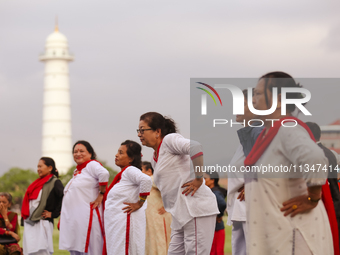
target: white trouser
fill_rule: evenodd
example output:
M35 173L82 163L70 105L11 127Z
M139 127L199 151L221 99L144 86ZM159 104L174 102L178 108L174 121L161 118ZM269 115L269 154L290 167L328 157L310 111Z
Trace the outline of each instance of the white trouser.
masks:
M232 254L235 255L246 255L246 238L247 230L246 221L232 221L232 246Z
M212 215L210 216L200 217L194 218L187 223L180 229L171 231L171 239L168 251L168 255L205 255L210 254L212 244L214 236L216 223L216 215Z

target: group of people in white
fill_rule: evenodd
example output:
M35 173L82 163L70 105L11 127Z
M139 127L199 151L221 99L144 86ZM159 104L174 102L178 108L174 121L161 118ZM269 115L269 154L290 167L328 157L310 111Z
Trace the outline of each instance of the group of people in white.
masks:
M142 147L136 142L129 140L122 142L115 157L115 164L122 169L109 185L109 173L96 159L96 154L90 143L83 141L76 142L73 147L73 156L77 166L72 178L64 188L59 179L54 160L46 157L41 158L38 165L39 178L30 185L23 200L22 215L24 221L23 254L53 254L53 219L60 215L59 230L59 249L69 251L71 255L166 254L172 255L209 254L223 254L223 248L212 251L212 245L225 237L214 237L216 224L221 221L221 213L218 208L218 195L210 191L214 186L213 175L206 176L201 172L192 169L203 169L203 153L201 145L178 134L174 121L156 112L149 112L141 115L137 132L143 146L151 147L154 151L150 166L144 165L142 173ZM233 225L232 236L232 252L236 255L280 254L284 255L291 254L339 254L339 236L337 218L334 208L336 198L331 194L327 179L327 173L303 172L281 179L264 175L229 176L227 206L229 225ZM255 116L259 119L293 119L299 124L295 127L285 128L280 125L281 121L276 121L273 126L255 127L244 127L238 131L240 143L230 164L239 167L257 165L287 165L320 164L325 165L329 163L324 153L317 144L311 131L306 124L292 116L296 105L287 105L287 116L281 116L280 92L282 88L299 86L290 75L282 72L273 72L262 76L254 89L253 104L256 109L265 110L271 107L273 86L278 89L278 102L276 110L268 116ZM153 191L158 191L159 202L150 202L150 206L157 208L157 214L147 217L147 202ZM245 114L237 116L237 121L246 123L255 117L249 110L247 104L247 94L245 91ZM302 98L300 93L291 93L289 98ZM5 233L12 236L17 237L13 231ZM169 226L171 220L171 239ZM157 225L152 225L154 221L158 221Z
M194 165L203 166L203 154L201 145L185 138L176 132L177 128L173 120L155 112L148 112L141 116L137 132L142 145L154 148L154 154L149 168L142 167L141 145L134 141L127 140L122 143L115 157L115 164L122 169L109 185L109 173L96 159L96 153L88 141L77 141L73 147L73 157L77 165L72 178L63 189L53 160L49 158L41 158L38 165L39 178L30 185L25 195L22 212L24 220L23 254L53 254L53 219L60 215L59 228L59 249L69 251L71 255L90 254L94 255L111 254L209 254L215 231L216 215L219 213L215 196L204 183L203 174L192 170ZM160 203L150 197L150 208L157 206L157 215L161 217L161 223L156 226L157 216L147 219L147 198L153 190L158 190ZM150 167L154 172L152 179L148 174ZM171 238L169 227L171 221Z

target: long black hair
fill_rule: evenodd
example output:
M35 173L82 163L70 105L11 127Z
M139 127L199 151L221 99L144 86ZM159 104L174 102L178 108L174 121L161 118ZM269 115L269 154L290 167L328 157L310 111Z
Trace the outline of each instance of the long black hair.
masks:
M161 129L161 134L162 138L168 134L177 132L177 128L175 123L173 119L166 117L165 117L159 113L155 112L148 112L140 116L140 120L144 121L149 125L152 130L156 131L157 129Z

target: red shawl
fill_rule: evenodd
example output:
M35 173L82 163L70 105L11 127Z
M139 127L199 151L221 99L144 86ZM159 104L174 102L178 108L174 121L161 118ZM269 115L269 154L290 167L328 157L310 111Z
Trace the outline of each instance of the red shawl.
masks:
M287 120L295 120L296 122L307 130L312 140L315 142L314 136L307 125L302 121L294 117L284 117L278 121L274 122L273 126L269 130L265 137L266 128L261 132L254 145L251 151L247 157L244 162L245 166L251 166L255 164L262 155L266 149L272 141L278 132L282 121L286 120L286 122L290 122ZM334 254L339 255L339 239L338 234L339 236L337 221L334 206L329 187L327 180L326 182L322 187L322 200L325 206L327 212L332 233L333 239Z
M7 213L8 219L10 222L12 226L12 228L8 230L13 232L18 233L18 229L19 227L17 223L18 223L18 215L16 213L9 211ZM0 223L0 235L4 235L7 230L7 229L5 228L7 228L4 220L1 220ZM3 217L0 213L0 219L3 219Z
M30 215L29 210L29 201L32 200L37 199L39 193L43 187L43 186L53 175L54 174L50 174L46 176L45 177L39 178L36 180L28 187L23 200L22 205L21 214L24 219L27 219L29 216Z

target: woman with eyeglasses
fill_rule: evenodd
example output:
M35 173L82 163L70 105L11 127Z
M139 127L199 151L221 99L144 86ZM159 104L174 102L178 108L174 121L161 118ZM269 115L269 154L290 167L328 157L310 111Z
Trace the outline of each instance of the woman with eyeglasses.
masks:
M216 216L219 212L217 206L216 198L208 186L204 185L203 174L200 170L194 171L192 166L200 168L203 164L203 152L200 144L185 138L176 132L177 128L173 120L166 117L156 112L149 112L142 115L139 123L138 136L143 145L154 149L154 155L151 163L154 169L154 181L161 193L165 210L171 213L172 217L171 231L172 229L171 239L168 251L168 255L183 254L198 254L203 255L210 254L210 252L215 230Z

